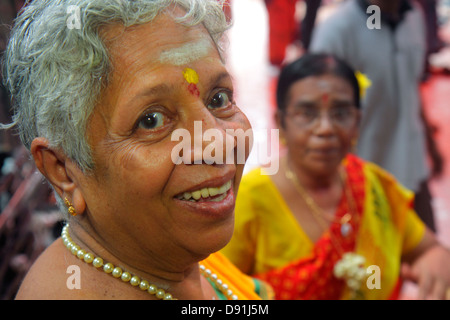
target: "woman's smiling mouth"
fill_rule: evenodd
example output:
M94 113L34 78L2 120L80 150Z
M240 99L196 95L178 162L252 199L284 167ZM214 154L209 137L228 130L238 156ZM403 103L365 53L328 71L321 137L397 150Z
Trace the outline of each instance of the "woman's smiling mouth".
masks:
M235 200L235 196L233 186L234 177L231 179L217 187L204 186L192 191L186 191L181 193L174 197L177 204L183 210L187 210L205 216L223 219L230 216L234 212Z
M229 181L219 187L207 187L197 190L190 192L185 192L176 196L177 200L182 200L194 202L200 202L207 201L220 202L226 197L228 192L231 188L232 183L230 179Z

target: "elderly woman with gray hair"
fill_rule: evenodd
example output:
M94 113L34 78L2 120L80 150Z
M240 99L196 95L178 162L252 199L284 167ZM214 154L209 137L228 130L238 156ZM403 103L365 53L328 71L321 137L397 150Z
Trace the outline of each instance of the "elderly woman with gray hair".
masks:
M242 274L217 252L228 243L233 231L235 196L244 167L244 163L211 161L207 152L195 153L193 149L182 149L182 159L193 159L195 164L174 161L173 151L177 144L172 135L178 129L193 134L195 123L200 123L202 130L214 129L222 137L230 130L249 130L251 125L233 101L233 84L223 62L220 40L228 26L219 0L143 0L137 1L115 0L34 0L25 7L16 21L5 56L4 67L5 80L14 104L14 122L2 128L17 127L24 145L30 150L37 167L53 188L67 219L62 235L37 260L27 275L16 298L24 299L259 299L266 286ZM69 279L68 269L78 271L81 287L76 287L77 278ZM236 156L238 146L234 138L234 148L223 156ZM210 145L202 140L201 151Z

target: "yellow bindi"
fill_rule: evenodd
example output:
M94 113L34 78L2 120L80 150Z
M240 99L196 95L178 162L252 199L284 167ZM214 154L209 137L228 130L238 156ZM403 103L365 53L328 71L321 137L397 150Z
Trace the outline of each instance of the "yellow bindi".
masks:
M199 77L196 71L190 68L185 68L183 72L183 75L186 81L190 84L197 84L199 81Z
M183 72L183 75L186 81L189 83L188 88L189 92L195 96L198 97L200 96L200 92L197 86L197 84L199 81L199 77L196 71L190 68L186 68Z

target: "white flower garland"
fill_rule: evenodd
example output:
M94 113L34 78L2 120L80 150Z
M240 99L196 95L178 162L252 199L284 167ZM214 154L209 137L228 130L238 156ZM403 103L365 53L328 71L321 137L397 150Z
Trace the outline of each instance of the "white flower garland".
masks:
M361 286L367 275L366 270L364 266L365 262L365 258L358 254L352 252L348 252L343 255L341 259L335 265L333 271L334 276L339 279L343 279L348 287L355 292L359 290Z

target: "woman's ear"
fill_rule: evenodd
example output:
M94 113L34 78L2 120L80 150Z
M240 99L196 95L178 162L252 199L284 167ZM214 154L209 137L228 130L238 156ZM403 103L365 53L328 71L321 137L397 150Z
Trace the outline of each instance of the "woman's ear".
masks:
M56 193L63 199L67 199L74 207L77 213L80 214L85 210L86 206L83 195L74 178L74 170L81 171L71 159L61 151L55 148L50 147L47 138L38 137L33 140L31 146L30 150L35 162L37 168L53 187Z

